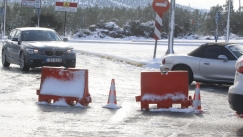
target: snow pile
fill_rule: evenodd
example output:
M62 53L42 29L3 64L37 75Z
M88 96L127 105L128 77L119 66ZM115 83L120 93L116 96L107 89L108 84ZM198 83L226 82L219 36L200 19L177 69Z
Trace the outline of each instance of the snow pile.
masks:
M172 94L167 94L163 96L156 95L152 94L147 94L143 95L142 100L145 101L145 100L150 101L160 101L169 99L176 100L184 100L188 98L183 94L179 92L178 93Z
M46 78L43 83L41 89L40 94L45 95L51 95L67 97L74 97L83 98L83 95L85 86L85 71L81 70L83 71L70 72L73 74L73 78L67 81L58 79L51 77ZM62 75L61 71L59 74Z
M114 22L110 22L104 23L103 19L100 22L96 24L90 25L88 29L80 29L72 36L70 36L74 39L128 39L131 37L136 37L146 39L153 39L154 33L155 22L154 21L150 21L143 23L138 20L133 20L129 22L126 22L125 26L120 27ZM198 39L203 40L215 40L215 36L214 35L206 36L202 36L190 33L190 34L183 35L185 34L177 35L179 36L174 38L177 39L181 39L194 40ZM243 39L243 38L238 36L238 35L230 33L229 39L238 40ZM164 39L168 39L168 35L165 31L161 33L161 38ZM218 37L218 40L224 40L227 38L223 35Z
M53 103L52 104L52 105L61 106L70 106L66 103L65 99L59 99L59 100Z
M148 38L152 38L154 33L154 21L149 21L145 23L142 23L138 20L134 20L136 21L127 22L123 27L119 27L115 22L110 22L104 23L102 20L100 23L92 25L90 25L88 29L80 29L77 33L72 36L75 39L80 38L97 39L101 38L102 39L124 38L132 36ZM165 36L166 36L167 39L167 33Z

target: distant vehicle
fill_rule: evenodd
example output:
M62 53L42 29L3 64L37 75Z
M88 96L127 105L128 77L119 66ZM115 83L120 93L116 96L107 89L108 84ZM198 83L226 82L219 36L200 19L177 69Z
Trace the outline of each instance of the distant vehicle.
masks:
M25 27L21 28L17 28L12 30L9 35L7 40L3 43L2 50L2 64L4 67L8 67L12 64L20 65L20 69L27 72L30 68L46 66L63 66L68 68L76 66L76 54L73 48L69 46L66 42L69 39L65 38L61 39L57 32L52 29L47 28L31 27Z
M236 63L236 71L235 76L234 85L230 86L228 92L228 101L230 105L230 107L234 110L239 114L243 114L243 56L239 58Z
M183 70L188 71L188 75L189 83L190 84L194 81L205 83L220 84L233 84L234 80L235 71L235 67L234 67L237 59L242 55L243 51L243 45L236 43L228 43L224 42L222 43L206 43L200 46L191 52L187 54L181 55L172 54L166 55L162 58L162 65L160 66L160 70L161 72L166 71Z

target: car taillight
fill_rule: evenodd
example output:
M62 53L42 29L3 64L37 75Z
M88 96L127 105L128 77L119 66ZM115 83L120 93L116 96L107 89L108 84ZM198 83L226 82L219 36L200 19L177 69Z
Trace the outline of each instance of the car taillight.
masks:
M236 69L239 73L243 73L243 61L242 61L238 63L236 67Z
M162 64L165 64L165 58L162 59Z

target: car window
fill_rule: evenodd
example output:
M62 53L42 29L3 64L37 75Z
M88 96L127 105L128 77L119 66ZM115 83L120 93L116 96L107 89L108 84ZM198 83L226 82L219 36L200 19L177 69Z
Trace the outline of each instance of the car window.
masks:
M17 30L12 30L9 35L8 38L8 39L12 40L12 38L14 38L16 31Z
M219 49L215 47L206 47L204 51L204 56L202 57L212 59L217 59L219 54L218 51Z
M23 31L22 34L22 40L25 41L61 41L61 39L54 31L44 30L26 30L28 31Z
M14 36L14 38L18 38L20 41L20 30L17 30Z
M225 55L228 59L229 60L237 60L235 57L228 49L224 48L223 47L222 54L223 55Z
M229 60L236 60L236 59L225 47L219 46L213 46L209 47L206 47L204 51L204 58L214 59L218 59L219 55L225 55L228 59Z
M233 45L229 46L229 51L230 49L233 53L234 54L238 57L238 58L242 56L243 52L243 46L241 45Z

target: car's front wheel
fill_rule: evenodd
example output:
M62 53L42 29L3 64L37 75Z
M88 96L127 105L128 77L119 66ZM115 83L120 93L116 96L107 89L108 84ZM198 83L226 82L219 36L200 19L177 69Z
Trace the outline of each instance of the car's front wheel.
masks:
M10 65L11 64L7 61L6 57L6 54L4 50L2 52L2 65L5 67L9 67Z
M183 70L188 72L188 84L190 85L193 81L193 75L192 71L188 66L184 65L179 65L175 66L172 70L172 71L179 70Z
M23 71L29 71L30 67L26 65L26 61L23 51L20 56L20 69Z

